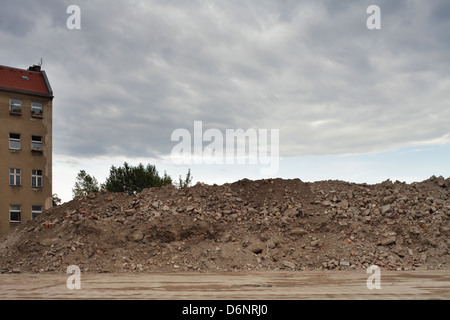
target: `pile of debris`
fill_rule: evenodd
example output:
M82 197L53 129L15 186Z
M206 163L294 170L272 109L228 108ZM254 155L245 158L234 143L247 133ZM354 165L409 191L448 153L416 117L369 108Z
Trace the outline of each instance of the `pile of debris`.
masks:
M422 182L409 184L387 180L377 185L360 184L338 181L325 181L306 183L299 180L271 179L252 181L246 179L221 186L200 184L181 190L171 186L147 189L135 196L103 192L76 199L47 211L34 220L24 223L0 240L0 272L66 272L68 265L78 265L83 272L166 272L189 271L212 272L260 270L309 270L362 269L374 264L389 270L411 270L419 268L438 269L449 269L450 199L450 179L433 177Z

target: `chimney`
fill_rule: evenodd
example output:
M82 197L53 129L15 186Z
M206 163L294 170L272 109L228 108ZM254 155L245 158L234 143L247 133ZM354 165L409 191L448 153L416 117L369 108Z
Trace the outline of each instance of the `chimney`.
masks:
M35 71L40 72L41 70L41 66L37 65L32 65L34 66L30 66L28 70L31 71Z

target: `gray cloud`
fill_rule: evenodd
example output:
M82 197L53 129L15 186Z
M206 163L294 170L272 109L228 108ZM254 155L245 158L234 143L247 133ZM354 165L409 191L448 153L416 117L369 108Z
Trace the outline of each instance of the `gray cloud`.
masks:
M8 13L0 13L0 41L12 44L1 49L1 63L25 68L42 57L55 94L54 107L54 153L79 156L120 155L142 157L169 154L174 144L169 138L176 127L192 130L193 120L202 120L205 128L255 128L280 129L280 145L283 155L334 154L368 152L433 141L449 133L449 37L450 23L446 14L450 9L445 1L216 1L81 1L48 1L7 1ZM382 14L382 30L369 31L366 27L366 7L371 4L379 4ZM69 30L64 26L68 15L65 11L69 4L79 4L82 15L82 30ZM30 6L30 12L23 9Z

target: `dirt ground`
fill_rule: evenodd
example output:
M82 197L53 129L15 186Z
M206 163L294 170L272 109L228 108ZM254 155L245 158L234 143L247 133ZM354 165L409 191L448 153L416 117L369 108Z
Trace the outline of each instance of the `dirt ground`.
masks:
M450 299L450 272L446 270L426 270L424 271L382 271L380 275L380 289L368 289L367 280L372 275L362 271L257 272L196 273L114 274L105 274L89 273L80 275L80 289L68 289L66 282L71 274L0 274L0 299L110 299L183 300L270 300L287 299L291 300L330 299L362 299L366 300L391 299Z

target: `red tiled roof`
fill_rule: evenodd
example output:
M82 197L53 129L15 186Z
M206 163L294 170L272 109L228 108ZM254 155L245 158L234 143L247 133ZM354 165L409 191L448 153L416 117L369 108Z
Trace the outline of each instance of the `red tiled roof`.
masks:
M26 70L3 66L0 65L0 89L11 91L41 95L52 97L53 95L51 89L49 85L44 71L34 71Z

